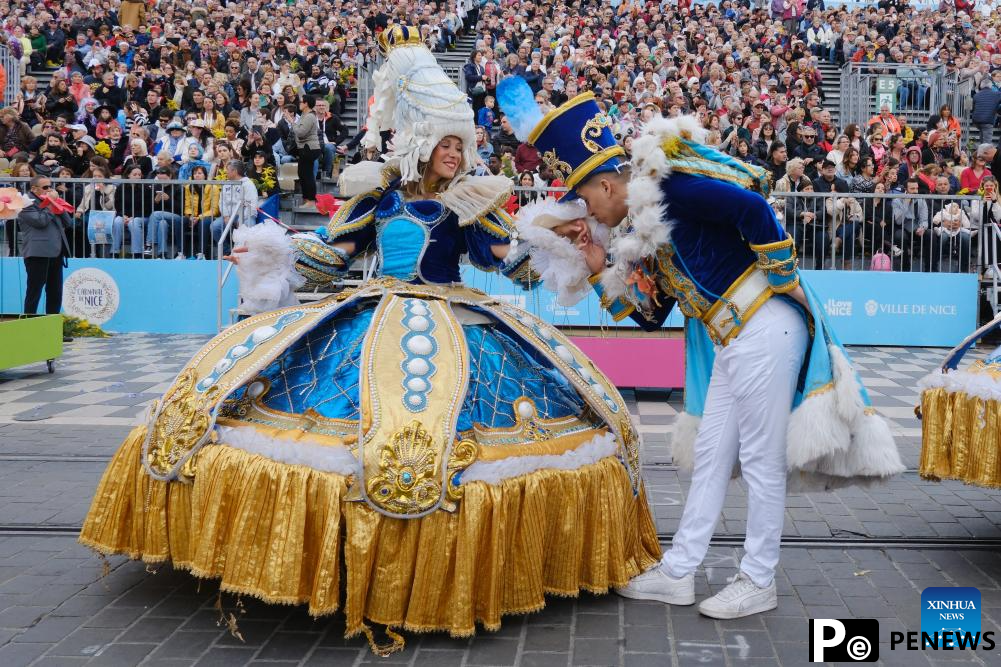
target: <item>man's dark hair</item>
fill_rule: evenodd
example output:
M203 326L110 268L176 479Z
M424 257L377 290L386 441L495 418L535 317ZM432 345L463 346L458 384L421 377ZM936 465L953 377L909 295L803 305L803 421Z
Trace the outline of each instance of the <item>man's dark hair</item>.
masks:
M776 151L781 148L785 148L785 144L782 142L777 140L773 141L769 148L767 157L768 161L771 161Z
M302 102L310 109L314 109L316 102L316 97L311 94L305 94L302 98Z
M916 178L910 178L906 180L906 185L915 184L916 186L920 186L920 181Z
M50 177L45 175L37 175L32 177L29 183L30 189L34 189L38 187L43 181L50 180Z

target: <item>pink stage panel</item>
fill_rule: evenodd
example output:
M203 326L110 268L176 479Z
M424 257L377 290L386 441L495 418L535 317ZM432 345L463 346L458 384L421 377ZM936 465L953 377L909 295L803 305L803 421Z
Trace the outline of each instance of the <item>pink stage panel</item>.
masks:
M680 388L684 386L684 338L639 338L625 337L617 338L571 337L572 341L620 388L644 387L653 388Z

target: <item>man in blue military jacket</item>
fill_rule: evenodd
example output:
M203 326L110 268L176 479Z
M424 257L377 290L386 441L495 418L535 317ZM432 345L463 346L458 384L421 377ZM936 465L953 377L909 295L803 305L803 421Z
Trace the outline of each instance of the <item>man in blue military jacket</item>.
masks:
M865 391L824 318L813 292L801 285L793 241L778 222L762 194L768 187L766 172L703 145L704 131L693 117L651 119L633 145L634 160L628 165L593 97L585 93L546 115L529 135L529 141L571 189L563 199L583 198L589 214L603 225L620 228L607 249L596 243L583 220L556 227L557 234L573 239L590 269L592 285L616 320L629 316L646 328L659 328L675 303L686 316L686 412L674 426L675 460L683 467L694 462L692 482L680 526L659 566L637 577L618 593L628 597L685 605L694 603L694 572L704 559L736 463L748 487L748 511L744 558L729 585L699 605L702 614L721 619L738 618L777 607L774 573L778 562L788 480L829 488L862 478L882 478L904 470L888 428L869 406Z

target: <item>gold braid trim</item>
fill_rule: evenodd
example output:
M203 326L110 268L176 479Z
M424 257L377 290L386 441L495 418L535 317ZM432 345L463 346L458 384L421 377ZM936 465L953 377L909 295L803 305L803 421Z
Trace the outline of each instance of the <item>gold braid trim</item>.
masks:
M751 250L757 253L766 253L784 249L793 246L793 239L787 234L785 238L779 241L763 244L750 244ZM793 252L795 252L795 248L793 248Z
M784 240L760 245L750 244L750 249L757 254L756 266L767 274L772 274L785 278L791 276L796 276L784 284L778 285L772 285L772 291L778 294L788 293L799 286L798 267L798 258L793 239L787 234ZM770 254L790 249L790 256L784 259L773 259Z

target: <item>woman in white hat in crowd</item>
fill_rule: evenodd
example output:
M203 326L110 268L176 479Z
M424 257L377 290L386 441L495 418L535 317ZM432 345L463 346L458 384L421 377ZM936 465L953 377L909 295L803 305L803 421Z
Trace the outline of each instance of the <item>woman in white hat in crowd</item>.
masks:
M169 122L164 129L166 134L154 145L153 154L158 155L162 152L167 152L172 156L175 162L181 162L185 153L186 143L187 138L184 126L180 121L175 118Z

